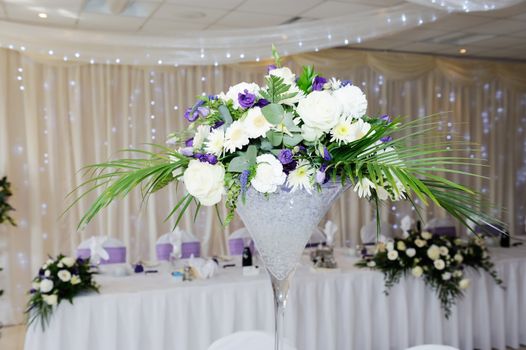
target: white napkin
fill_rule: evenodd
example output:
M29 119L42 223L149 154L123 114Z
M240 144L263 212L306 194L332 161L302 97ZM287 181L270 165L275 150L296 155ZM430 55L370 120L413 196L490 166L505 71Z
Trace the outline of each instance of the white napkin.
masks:
M168 236L169 243L172 245L172 256L178 259L180 259L182 255L182 241L183 231L176 227L174 232L169 233Z
M192 255L189 260L188 263L194 272L196 277L202 279L207 279L213 277L216 272L218 268L217 263L211 259L196 258Z
M326 243L329 247L334 245L334 241L335 235L338 230L338 226L330 220L328 220L325 224L324 230L323 231L326 237Z
M94 236L89 239L90 258L93 263L99 264L101 260L108 260L109 256L108 252L104 248L104 244L108 240L108 236Z

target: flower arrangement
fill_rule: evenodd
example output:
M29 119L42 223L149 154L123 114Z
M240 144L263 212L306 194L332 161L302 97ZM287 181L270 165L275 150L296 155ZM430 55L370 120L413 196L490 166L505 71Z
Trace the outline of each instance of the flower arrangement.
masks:
M477 237L465 242L458 238L448 236L432 234L426 231L419 233L415 232L402 239L396 239L387 243L378 243L374 256L370 258L365 258L357 263L359 267L379 270L384 274L386 290L386 294L399 281L402 276L411 275L417 278L422 278L426 284L436 291L447 318L451 315L451 308L455 303L456 299L463 296L463 291L470 286L470 281L464 274L467 268L481 269L489 273L499 286L503 283L498 277L483 240Z
M94 272L91 267L89 261L79 258L67 257L61 254L57 258L48 260L40 269L38 275L33 279L33 283L30 292L30 299L27 306L28 322L29 325L36 321L40 321L42 328L45 328L55 307L59 305L64 299L72 303L74 298L81 293L88 291L99 292L99 287L95 282L93 278Z
M270 196L280 187L285 186L292 191L317 191L324 182L333 181L350 182L359 196L375 202L378 214L380 202L404 200L438 205L465 224L494 220L482 212L487 207L476 192L442 177L442 173L478 176L454 167L479 165L476 159L447 155L466 145L463 141L444 141L447 137L438 131L440 120L433 116L406 122L386 115L379 117L367 116L367 99L362 90L351 82L334 78L328 79L320 75L310 66L305 66L299 76L281 64L281 59L274 48L274 64L268 67L264 86L245 82L230 87L226 93L199 97L197 102L185 111L184 116L190 124L187 129L169 135L167 145L151 145L154 150L128 150L137 156L86 166L91 178L78 187L84 190L73 202L72 206L92 191L101 192L80 221L79 227L86 225L101 210L117 198L121 198L138 186L146 197L173 182L184 184L185 192L166 218L175 217L175 226L194 201L198 211L201 206L216 206L224 199L228 212L226 224L232 219L239 199L250 188ZM427 140L422 144L411 144L415 138Z
M14 208L8 203L8 199L12 196L10 181L9 183L6 176L0 179L0 224L7 223L13 226L17 226L14 220L10 215L9 212L14 211Z

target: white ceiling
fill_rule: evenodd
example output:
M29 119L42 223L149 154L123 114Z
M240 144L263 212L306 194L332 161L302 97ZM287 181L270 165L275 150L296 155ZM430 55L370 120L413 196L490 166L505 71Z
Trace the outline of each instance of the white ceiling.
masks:
M72 29L98 30L168 36L187 30L213 30L250 28L274 26L289 22L293 19L301 21L336 17L354 13L358 11L402 4L404 0L129 0L129 5L124 12L116 15L111 13L106 0L0 0L0 20ZM438 54L459 55L459 48L467 49L467 56L506 58L526 60L526 2L519 5L496 11L462 14L451 14L434 22L425 24L407 31L360 44L349 45L352 47L402 51L424 52ZM44 12L49 16L45 19L39 18L38 14Z

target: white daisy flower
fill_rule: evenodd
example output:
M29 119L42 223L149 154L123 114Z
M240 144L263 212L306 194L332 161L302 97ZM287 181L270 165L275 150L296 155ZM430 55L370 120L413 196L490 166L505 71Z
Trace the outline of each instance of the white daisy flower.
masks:
M357 193L360 198L367 198L371 196L371 189L374 188L374 183L367 178L364 177L357 182L353 190Z
M225 135L224 147L227 152L233 152L237 149L241 149L241 148L249 143L249 138L243 123L239 121L235 121L227 128Z
M354 130L351 124L352 124L350 119L342 119L331 131L331 142L335 141L339 144L343 142L345 144L349 143L355 140L354 135Z
M287 186L292 189L292 192L297 191L295 190L303 189L310 193L313 187L313 178L315 171L308 161L302 160L298 164L295 170L289 173L287 180Z
M222 153L225 140L225 133L223 129L219 128L220 129L215 129L209 134L206 142L205 143L205 151L208 153L218 156Z
M270 124L264 116L262 112L260 107L256 107L249 109L247 115L243 121L246 130L249 138L258 138L264 136L272 128L272 124Z

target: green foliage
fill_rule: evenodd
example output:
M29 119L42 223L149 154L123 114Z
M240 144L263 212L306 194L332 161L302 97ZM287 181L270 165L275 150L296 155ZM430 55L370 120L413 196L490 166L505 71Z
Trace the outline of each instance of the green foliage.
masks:
M8 203L9 197L13 196L12 195L11 186L10 182L8 182L7 177L3 177L0 181L0 224L6 223L16 227L16 223L9 213L15 209Z
M265 118L270 124L275 125L281 123L284 117L285 113L284 109L280 104L272 103L262 108L262 112Z
M298 77L297 85L302 91L306 93L310 92L314 78L318 75L314 70L314 68L311 64L310 66L304 66L301 74L299 78Z
M50 259L40 270L38 274L33 280L34 287L30 292L30 298L27 306L26 313L28 316L27 322L29 326L35 322L39 322L43 330L49 324L50 318L56 306L49 304L45 298L54 295L57 299L57 307L62 301L66 300L72 304L75 297L82 293L89 292L99 292L99 287L95 282L93 278L95 273L92 269L89 260L68 258L74 262L70 267L64 263L65 256L61 254L55 259ZM53 282L53 287L51 291L44 293L38 288L44 279ZM72 278L78 278L78 283L72 283L73 279L65 281L59 278L59 271L68 271ZM47 271L50 275L46 276Z
M272 56L274 59L276 67L281 67L281 58L277 49L273 43L272 45Z
M264 98L270 102L276 104L282 101L296 96L298 92L288 93L290 87L291 86L285 83L283 78L271 75L266 78L266 82L268 87L267 90L260 90L260 94L262 98Z
M239 155L231 160L228 167L228 171L231 172L240 173L248 169L256 164L257 148L254 144L248 147L246 152L238 152Z

